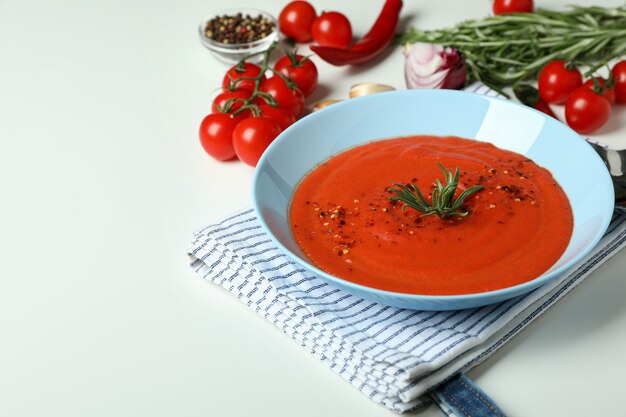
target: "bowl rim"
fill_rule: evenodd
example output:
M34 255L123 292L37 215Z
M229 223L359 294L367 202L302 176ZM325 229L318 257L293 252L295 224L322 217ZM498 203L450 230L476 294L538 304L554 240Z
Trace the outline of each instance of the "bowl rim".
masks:
M261 213L256 195L259 178L261 171L260 167L266 164L272 149L279 146L282 133L274 140L262 155L253 174L252 185L252 203L256 216L264 231L270 238L275 245L293 261L302 265L328 282L336 283L341 286L349 288L358 294L371 293L379 297L391 297L404 302L420 302L425 303L448 302L462 299L470 302L482 299L497 298L501 300L512 298L526 293L551 281L576 264L593 249L604 235L611 221L614 208L614 200L615 196L611 178L608 169L603 170L604 179L610 186L610 202L607 207L603 222L594 236L580 253L553 271L541 275L531 280L515 285L495 290L475 293L446 295L431 295L396 292L375 288L352 282L325 272L310 262L302 259L282 244L272 232ZM502 102L525 111L535 112L551 123L559 121L535 109L505 98L491 96L467 91L457 90L430 89L418 90L406 89L384 92L343 101L319 110L305 117L318 117L317 114L321 114L343 106L349 106L356 102L378 99L381 95L430 94L437 94L454 96L461 95L476 96L481 99L492 100ZM605 167L604 162L585 139L566 124L562 123L564 128L570 130L575 136L577 140L583 141L599 164ZM340 151L327 157L330 157L343 151ZM298 125L299 120L291 126Z
M210 18L203 19L199 25L198 29L200 38L203 44L217 52L224 53L240 53L248 49L251 49L267 42L268 40L277 38L279 31L279 27L278 20L274 16L267 12L256 8L228 8L230 9L221 10L216 13ZM249 14L257 14L271 19L274 24L274 30L264 37L251 42L234 44L227 44L213 40L205 35L206 24L215 17L223 15L236 14L236 13Z

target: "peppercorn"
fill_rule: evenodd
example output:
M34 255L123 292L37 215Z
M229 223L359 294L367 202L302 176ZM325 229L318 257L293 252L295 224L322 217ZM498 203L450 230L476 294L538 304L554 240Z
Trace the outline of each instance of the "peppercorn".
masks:
M238 13L232 16L226 15L217 16L207 22L204 33L206 37L218 42L226 44L243 44L252 42L269 36L275 29L275 24L270 18L260 15L253 17L247 14Z

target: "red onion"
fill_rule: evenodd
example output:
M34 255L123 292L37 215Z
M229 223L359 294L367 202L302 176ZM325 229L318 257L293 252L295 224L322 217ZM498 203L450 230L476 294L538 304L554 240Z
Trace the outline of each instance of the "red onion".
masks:
M407 88L412 89L429 88L458 89L462 88L466 80L467 71L464 57L456 50L450 47L444 47L440 45L424 43L415 43L406 47L404 52L405 56L405 77Z

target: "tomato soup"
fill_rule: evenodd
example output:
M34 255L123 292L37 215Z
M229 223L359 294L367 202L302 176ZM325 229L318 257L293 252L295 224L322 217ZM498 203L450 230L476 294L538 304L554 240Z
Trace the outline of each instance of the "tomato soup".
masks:
M372 142L351 149L332 157L311 171L302 181L293 195L289 214L292 232L303 253L320 269L354 283L389 291L429 295L448 295L484 292L508 287L534 279L550 268L561 257L569 242L573 227L573 215L568 199L549 171L539 166L525 156L498 148L491 144L457 137L410 136ZM465 199L462 209L467 216L424 216L424 212L408 207L403 211L403 202L390 200L394 184L415 185L430 202L437 178L446 185L439 163L452 172L458 166L460 173L456 195L474 185L483 185L482 189Z

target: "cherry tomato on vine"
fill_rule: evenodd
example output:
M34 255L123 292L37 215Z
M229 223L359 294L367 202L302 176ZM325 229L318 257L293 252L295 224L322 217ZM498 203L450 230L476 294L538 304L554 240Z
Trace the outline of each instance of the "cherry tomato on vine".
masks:
M304 107L304 95L297 88L290 89L286 82L279 76L274 76L262 82L261 85L260 90L271 95L277 103L279 107L289 110L297 118L301 113Z
M547 115L548 115L558 120L557 116L554 113L550 107L545 101L540 99L535 105L534 107L535 109L540 111Z
M553 60L544 66L539 75L538 80L538 85L539 93L542 99L549 103L554 103L558 104L566 102L569 95L572 91L582 85L582 76L579 70L575 68L569 69L564 60Z
M274 69L278 71L294 82L295 82L299 90L307 97L312 94L317 86L318 80L318 72L316 66L309 58L299 55L285 55L276 62Z
M616 102L622 104L626 104L626 60L621 60L613 66L611 73L613 79L616 99Z
M202 121L199 130L199 136L201 144L204 149L209 155L218 160L223 161L231 159L236 156L232 139L234 129L243 118L237 117L233 118L229 114L223 113L216 113L207 115Z
M593 77L585 81L583 85L588 88L589 88L605 97L609 102L611 104L615 103L616 95L614 87L605 87L606 81L603 77ZM598 87L596 90L596 82L593 80L597 80Z
M222 85L225 89L242 89L252 91L254 91L255 85L255 80L243 80L236 82L237 79L242 78L257 77L261 72L261 67L252 63L245 62L241 69L237 64L229 69L224 77Z
M237 110L242 107L243 103L244 102L240 100L245 100L251 97L252 92L248 90L240 89L232 91L226 90L221 93L214 98L212 105L212 113L230 113ZM228 108L226 107L228 100L231 100L228 106Z
M492 8L494 15L506 14L513 13L529 13L533 12L534 7L533 0L494 0Z
M254 167L269 144L280 134L281 130L278 124L274 120L264 117L251 117L243 120L237 124L232 134L234 150L239 159L245 163Z
M518 100L522 103L526 105L542 112L556 119L557 117L549 106L544 100L540 98L538 90L534 87L528 84L519 84L515 86L514 85L513 90L514 94Z
M284 7L279 16L279 28L282 33L298 42L307 42L312 39L311 28L313 23L317 16L316 12L312 5L305 1L292 1Z
M262 104L257 106L261 112L262 117L266 117L271 119L275 121L279 126L281 130L285 130L285 129L296 121L295 117L290 111L280 107L274 107L267 104Z
M338 12L331 11L323 13L313 21L312 32L313 38L316 43L323 46L328 46L332 47L345 48L349 46L352 40L352 29L349 21L346 16Z
M567 100L565 108L565 115L567 123L571 128L580 133L590 133L598 129L604 125L610 116L611 106L608 100L603 96L584 86L574 90L570 95Z

